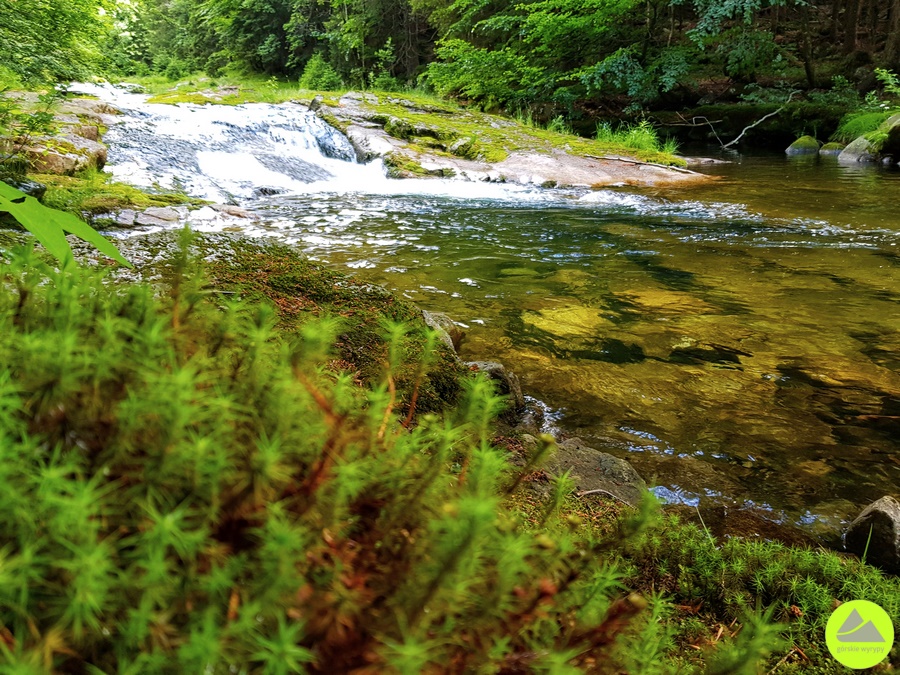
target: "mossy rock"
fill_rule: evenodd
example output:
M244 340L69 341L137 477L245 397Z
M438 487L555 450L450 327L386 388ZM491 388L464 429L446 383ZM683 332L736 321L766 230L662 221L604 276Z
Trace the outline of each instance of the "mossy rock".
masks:
M819 153L819 142L813 137L808 135L804 135L792 143L786 150L786 154L790 156L799 155L813 155Z
M835 142L830 142L823 145L819 150L819 154L825 156L837 156L843 151L846 146L844 144Z

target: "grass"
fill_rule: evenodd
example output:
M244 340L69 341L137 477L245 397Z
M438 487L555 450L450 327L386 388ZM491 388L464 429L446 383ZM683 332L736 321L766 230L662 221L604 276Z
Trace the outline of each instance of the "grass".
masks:
M661 153L671 155L677 154L678 148L677 142L671 138L661 140L655 128L648 121L644 120L635 125L625 126L614 129L609 123L602 123L598 125L595 137L598 143L611 146L622 146L631 150L646 153Z

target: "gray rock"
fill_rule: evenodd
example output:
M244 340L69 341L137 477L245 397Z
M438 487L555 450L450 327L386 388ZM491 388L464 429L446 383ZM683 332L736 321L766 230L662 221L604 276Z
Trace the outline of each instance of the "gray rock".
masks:
M558 443L558 449L544 468L557 475L569 470L579 492L598 490L610 493L619 499L632 505L638 505L646 494L647 488L646 484L629 462L591 447L580 438L572 438Z
M458 352L460 345L465 334L447 314L443 313L423 311L423 318L426 324L438 333L439 339L455 352Z
M47 186L39 182L22 178L17 178L9 176L0 176L0 179L8 185L27 195L40 200L46 192Z
M864 136L860 136L849 144L838 156L838 161L845 164L864 163L873 162L877 159L869 141Z
M516 411L522 410L525 406L525 402L520 383L518 377L501 364L496 362L479 361L465 363L471 370L485 373L489 378L497 383L497 387L498 393L509 396L510 401L512 408Z
M866 561L871 564L891 573L900 573L900 502L890 496L885 496L865 508L851 524L846 535L846 545L848 550L861 556L865 553Z
M316 95L312 100L309 105L309 109L314 112L320 109L325 98L321 95Z
M134 220L134 224L141 226L158 226L163 227L172 225L172 221L168 220L164 220L145 213L138 213Z
M169 222L174 222L179 220L179 214L175 209L168 207L153 207L145 209L144 214L153 218Z
M122 226L131 226L135 224L135 220L137 215L135 211L130 209L125 209L116 214L115 221L116 224Z

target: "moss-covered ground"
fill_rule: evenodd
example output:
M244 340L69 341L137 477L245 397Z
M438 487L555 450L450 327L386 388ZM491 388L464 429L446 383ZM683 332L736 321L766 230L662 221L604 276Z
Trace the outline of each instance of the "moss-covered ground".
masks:
M47 186L47 191L42 200L45 205L62 210L78 214L96 215L129 208L139 210L148 208L187 204L199 205L205 203L181 193L162 191L146 191L127 184L115 181L111 175L93 169L74 176L63 176L47 174L31 174L29 177Z

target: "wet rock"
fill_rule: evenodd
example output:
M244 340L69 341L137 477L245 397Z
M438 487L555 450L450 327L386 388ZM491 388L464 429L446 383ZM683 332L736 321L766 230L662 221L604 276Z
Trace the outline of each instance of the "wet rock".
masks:
M645 483L628 461L593 448L580 438L571 438L558 443L557 451L548 462L545 468L552 473L559 474L569 470L579 492L602 490L631 505L638 505L646 494L647 488Z
M158 227L171 226L173 221L158 218L146 213L138 213L134 220L134 224L141 226L156 226Z
M216 211L237 218L252 219L256 219L256 216L251 212L246 209L232 205L214 204L209 207Z
M823 156L838 156L843 151L846 146L844 144L835 142L831 142L823 145L819 150L819 154Z
M445 313L434 313L422 310L423 318L426 324L438 333L439 339L455 352L458 352L460 345L465 334L457 324Z
M867 506L851 524L846 534L846 545L848 550L862 557L864 553L867 562L884 570L895 574L900 573L900 502L890 496L886 496Z
M17 178L9 176L0 176L0 180L23 193L40 200L46 192L47 186L39 182L21 178Z
M496 362L477 361L465 363L472 371L485 373L489 378L497 383L498 394L509 396L511 407L516 411L522 410L526 405L518 377L501 364Z
M818 154L819 150L819 144L817 140L811 136L806 135L799 138L790 145L786 150L786 154L790 156L803 155L811 155Z
M314 112L318 110L322 105L324 98L322 95L316 95L309 104L309 109Z
M175 222L180 219L180 215L178 211L169 207L152 207L154 208L149 208L144 211L144 215L164 221L169 222Z
M861 135L860 137L850 143L838 156L839 162L847 164L875 162L876 156L868 139Z
M526 399L526 405L520 415L518 423L514 430L525 435L522 436L537 436L542 432L546 419L545 411L537 401L533 399Z

